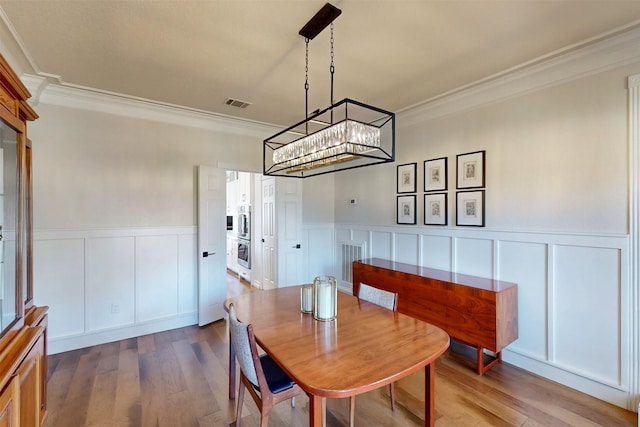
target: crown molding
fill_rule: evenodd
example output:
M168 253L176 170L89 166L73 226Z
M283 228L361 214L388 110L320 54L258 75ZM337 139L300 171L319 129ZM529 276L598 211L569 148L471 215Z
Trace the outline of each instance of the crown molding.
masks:
M564 49L438 96L402 110L396 113L399 128L477 108L538 90L626 65L640 62L640 24L635 23L630 30L619 32ZM33 95L29 103L36 106L40 103L62 106L135 118L255 137L262 139L281 129L278 126L140 98L62 83L52 83L56 76L24 74L21 79ZM639 79L629 77L629 87L637 85Z
M262 139L281 129L274 125L238 118L156 101L66 84L51 83L46 77L26 74L20 78L33 95L29 102L31 105L46 104L110 114L132 118L153 121L197 128L225 133L238 134Z
M580 46L574 46L562 51L555 52L533 61L457 89L408 108L397 113L398 127L410 126L422 122L473 109L519 96L524 94L623 66L640 62L640 29L637 23L630 30L619 32L597 41L591 41ZM637 80L629 79L630 85Z

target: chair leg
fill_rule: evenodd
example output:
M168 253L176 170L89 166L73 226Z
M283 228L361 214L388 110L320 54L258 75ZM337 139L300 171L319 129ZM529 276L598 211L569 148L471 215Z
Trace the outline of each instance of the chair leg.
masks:
M239 385L237 400L237 404L236 419L235 427L240 427L241 421L241 416L242 408L244 397L244 391L245 387L243 382L241 378Z
M350 404L349 423L350 427L354 427L355 421L355 396L351 396L350 399Z
M326 427L327 419L327 414L326 416L327 410L326 411L327 405L327 400L324 396L321 400L322 423L322 427Z
M394 383L390 383L389 386L390 398L391 410L394 411L395 411L395 407L394 400L395 402L394 395Z
M268 426L268 422L269 412L267 411L263 411L261 414L261 420L260 427L266 427Z

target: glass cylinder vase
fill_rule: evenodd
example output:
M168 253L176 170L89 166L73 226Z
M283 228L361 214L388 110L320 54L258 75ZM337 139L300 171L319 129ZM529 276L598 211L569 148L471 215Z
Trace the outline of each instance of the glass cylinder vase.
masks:
M301 312L306 313L311 313L313 310L313 285L309 284L310 285L303 285L301 288Z
M331 276L317 276L313 282L313 294L314 298L313 311L314 318L321 321L329 321L335 319L337 315L337 285L335 277Z

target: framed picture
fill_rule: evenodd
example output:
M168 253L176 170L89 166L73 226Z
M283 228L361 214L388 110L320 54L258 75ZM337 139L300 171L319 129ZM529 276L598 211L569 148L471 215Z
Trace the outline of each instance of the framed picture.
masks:
M424 225L447 225L448 219L448 214L447 193L433 193L424 195Z
M417 163L408 163L410 164L397 165L397 193L411 193L416 192L416 175Z
M457 192L456 207L456 225L463 226L470 226L485 227L485 205L484 207L485 194L485 190L477 190L475 191L461 191Z
M456 184L458 189L471 188L480 188L485 187L485 150L457 155L457 177Z
M404 196L397 196L397 224L405 224L416 225L416 195L406 195Z
M447 190L447 157L424 161L424 192L437 191L443 191Z

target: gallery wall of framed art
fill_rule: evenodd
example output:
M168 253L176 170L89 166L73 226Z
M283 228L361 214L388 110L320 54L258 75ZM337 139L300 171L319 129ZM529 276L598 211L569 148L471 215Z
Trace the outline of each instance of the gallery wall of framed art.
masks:
M454 203L455 211L455 226L485 227L486 221L485 215L486 165L486 150L480 150L456 155L455 173L456 183L454 200L450 201L448 194L449 189L448 182L449 174L447 157L439 157L423 161L423 224L430 226L447 226L449 222L449 202ZM417 163L406 163L397 166L397 192L396 209L397 215L396 222L400 225L417 225Z

